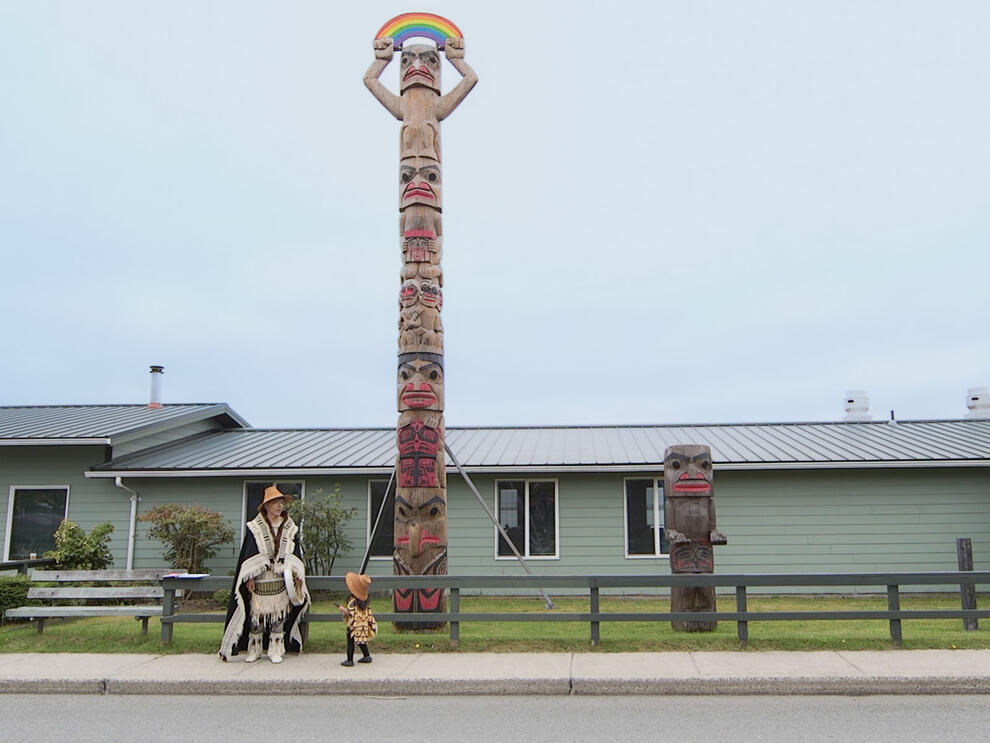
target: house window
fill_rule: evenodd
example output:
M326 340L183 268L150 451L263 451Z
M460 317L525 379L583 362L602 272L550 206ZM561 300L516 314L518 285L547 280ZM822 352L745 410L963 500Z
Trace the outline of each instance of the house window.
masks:
M664 506L663 481L655 479L625 479L625 490L626 557L657 556L668 553L664 524Z
M557 527L557 482L552 480L520 480L516 481L496 481L496 513L503 528L522 557L541 557L558 558ZM514 557L514 553L505 538L498 532L497 537L497 557Z
M370 556L374 558L392 558L393 552L395 488L394 483L389 491L381 517L377 532L372 540L372 530L386 494L387 480L371 480L369 484L369 502L366 543L370 541Z
M68 487L39 487L29 486L23 487L13 486L10 490L7 525L7 543L5 552L6 558L11 560L28 558L32 552L40 557L44 552L55 549L54 534L61 522L67 515L68 495L69 491Z
M244 521L250 521L258 515L258 507L263 501L265 489L274 484L284 494L299 498L303 498L304 488L304 483L300 481L245 481L244 486L244 500L245 504Z

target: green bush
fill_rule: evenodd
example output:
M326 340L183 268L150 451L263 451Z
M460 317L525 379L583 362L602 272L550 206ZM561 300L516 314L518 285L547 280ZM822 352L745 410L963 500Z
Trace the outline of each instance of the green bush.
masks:
M28 576L22 575L16 575L12 576L0 576L0 616L1 618L7 609L39 603L37 602L28 602L27 597L28 589L32 585Z
M231 589L219 589L212 594L213 601L222 608L227 608L231 594Z
M69 570L100 570L108 568L113 565L113 558L109 546L114 526L108 522L96 525L88 535L81 527L67 519L63 519L54 535L56 549L45 552L43 556L56 559L56 569Z
M336 483L332 491L328 493L319 488L304 500L289 500L288 507L290 516L300 527L300 545L304 556L307 575L330 575L336 558L341 553L349 550L351 545L344 528L346 523L358 513L357 507L344 508L341 504L341 483Z
M197 505L166 504L153 508L138 518L154 524L147 534L165 545L164 556L170 563L172 567L192 573L204 573L203 563L216 554L218 547L233 540L234 532L222 515Z

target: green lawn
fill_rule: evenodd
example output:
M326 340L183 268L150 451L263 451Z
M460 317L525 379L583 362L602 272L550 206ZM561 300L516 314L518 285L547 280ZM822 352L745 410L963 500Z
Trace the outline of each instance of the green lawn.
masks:
M886 620L749 622L749 642L743 649L737 640L735 622L720 622L715 633L675 633L667 622L601 622L601 644L592 648L588 622L535 622L461 623L459 652L583 652L743 650L853 650L894 648ZM222 635L222 624L175 624L173 644L164 648L160 642L160 623L152 618L147 636L140 634L140 623L130 618L96 618L46 621L44 633L39 635L31 623L8 623L0 627L0 652L193 653L215 653ZM962 620L919 620L902 620L903 648L990 648L990 620L983 620L978 631L963 631ZM773 596L749 596L749 611L865 610L886 608L886 597ZM437 633L400 632L384 621L372 643L374 652L407 653L452 651L447 630ZM461 597L462 612L544 612L543 600L537 597ZM312 623L307 652L332 653L344 651L344 629L341 622ZM661 612L670 610L666 599L602 597L602 612ZM958 595L902 594L901 609L954 609L960 606ZM556 597L554 613L588 611L588 597ZM328 613L335 611L332 600L316 602L313 612ZM734 609L732 597L719 597L719 609ZM388 599L379 599L371 608L386 611ZM990 594L979 595L978 606L986 607Z

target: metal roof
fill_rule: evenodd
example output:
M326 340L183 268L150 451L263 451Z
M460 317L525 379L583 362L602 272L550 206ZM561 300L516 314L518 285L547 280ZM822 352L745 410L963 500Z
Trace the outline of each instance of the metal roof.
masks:
M665 448L677 444L710 445L716 466L722 469L774 469L839 467L990 466L990 420L943 420L938 421L626 426L447 428L445 441L463 466L472 472L661 471ZM191 438L117 458L92 469L90 476L139 475L159 476L390 473L396 453L394 429L244 429L205 433Z
M0 406L0 445L54 443L110 444L141 435L146 435L212 417L224 416L223 423L228 426L244 426L249 425L226 405L220 404L167 404L155 409L145 405L76 405L54 406Z

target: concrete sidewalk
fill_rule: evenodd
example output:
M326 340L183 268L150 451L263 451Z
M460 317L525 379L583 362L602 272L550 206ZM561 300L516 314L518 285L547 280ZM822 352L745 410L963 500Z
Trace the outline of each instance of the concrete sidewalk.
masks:
M990 650L926 650L918 651L728 652L472 654L448 653L377 655L372 663L346 668L339 666L342 655L291 654L280 666L263 659L248 665L238 656L227 664L210 655L97 654L0 654L0 693L179 694L336 694L381 695L531 694L554 695L664 694L668 695L759 694L990 694Z

